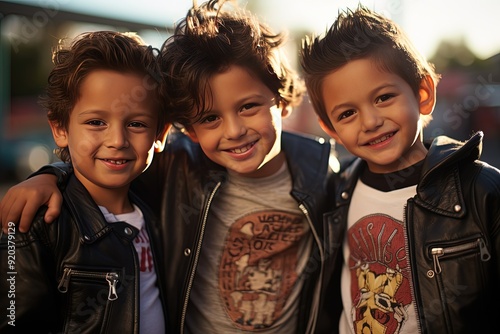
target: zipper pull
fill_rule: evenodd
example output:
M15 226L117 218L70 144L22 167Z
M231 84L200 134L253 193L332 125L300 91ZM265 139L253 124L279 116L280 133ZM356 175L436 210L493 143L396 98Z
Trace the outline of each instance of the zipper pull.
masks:
M439 247L440 248L433 248L431 249L431 253L433 257L434 266L434 270L436 274L440 274L442 270L439 261L439 257L443 255L444 253L444 249Z
M118 297L116 290L116 285L118 281L118 274L116 273L107 273L106 276L106 280L108 281L109 285L109 289L108 300L112 301L117 299Z
M491 256L486 246L484 239L480 238L478 240L480 251L480 256L482 261L485 262L490 260Z
M62 293L66 293L68 291L68 287L72 270L69 268L65 268L60 282L58 286L58 290Z

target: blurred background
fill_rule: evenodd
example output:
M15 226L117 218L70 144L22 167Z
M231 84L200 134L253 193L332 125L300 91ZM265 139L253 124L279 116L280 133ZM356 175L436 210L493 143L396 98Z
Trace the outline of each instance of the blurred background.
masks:
M406 31L417 47L436 67L443 77L437 89L438 96L434 119L424 132L426 140L444 134L465 141L474 131L481 130L485 133L482 159L495 166L500 167L500 21L498 17L500 1L496 0L417 0L376 0L371 1L329 0L248 0L238 2L277 30L288 30L289 40L286 46L292 65L299 70L298 55L302 37L311 34L322 34L333 22L339 10L354 8L360 3L393 19ZM55 147L45 115L36 102L42 92L51 68L51 51L62 38L72 38L81 32L99 30L136 31L153 47L159 47L170 34L175 24L194 3L190 0L89 0L83 1L59 0L0 0L0 199L7 188L23 179L41 166L57 160L52 152ZM317 125L316 117L307 99L284 121L286 130L327 137ZM348 154L337 145L339 158Z

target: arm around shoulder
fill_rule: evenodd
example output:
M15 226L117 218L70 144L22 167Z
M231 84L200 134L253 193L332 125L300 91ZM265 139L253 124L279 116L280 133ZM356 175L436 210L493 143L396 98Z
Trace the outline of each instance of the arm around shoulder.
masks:
M0 221L3 231L7 233L8 225L17 224L20 232L27 232L38 209L43 205L47 205L48 208L44 218L47 223L51 222L59 215L62 202L62 197L58 186L63 188L66 182L68 177L72 172L71 164L59 163L45 166L33 174L26 180L10 188L0 203Z
M37 171L28 176L28 179L38 175L50 174L57 177L57 184L59 187L63 187L67 181L68 177L73 171L72 165L68 163L60 162L55 163L43 166Z

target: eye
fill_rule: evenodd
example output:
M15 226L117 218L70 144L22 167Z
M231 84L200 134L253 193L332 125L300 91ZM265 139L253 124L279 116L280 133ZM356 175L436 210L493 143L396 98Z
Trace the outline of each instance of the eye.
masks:
M218 120L218 116L214 115L208 115L206 116L201 118L199 122L200 123L207 123L216 122L214 121Z
M135 122L128 123L130 124L127 126L132 127L147 127L146 125L140 122L135 121Z
M384 94L376 98L376 103L381 103L386 101L394 97L394 94Z
M348 118L355 114L355 110L351 109L349 110L347 110L341 113L340 114L337 119L340 121L344 119Z
M106 123L100 120L90 120L84 123L92 126L102 126L106 125Z
M258 106L258 104L256 103L248 103L244 104L241 108L241 111L249 110L253 108Z

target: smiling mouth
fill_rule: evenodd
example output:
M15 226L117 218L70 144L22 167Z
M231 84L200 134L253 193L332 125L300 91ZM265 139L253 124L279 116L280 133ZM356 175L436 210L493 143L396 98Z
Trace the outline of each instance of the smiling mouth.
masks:
M103 159L103 161L104 161L111 164L120 165L124 164L129 160L115 160L107 159Z
M375 140L368 143L370 145L375 145L377 144L385 141L394 135L396 133L392 133L385 135Z
M247 152L249 150L254 146L256 142L253 142L244 146L233 149L227 150L228 151L232 153L241 154Z

